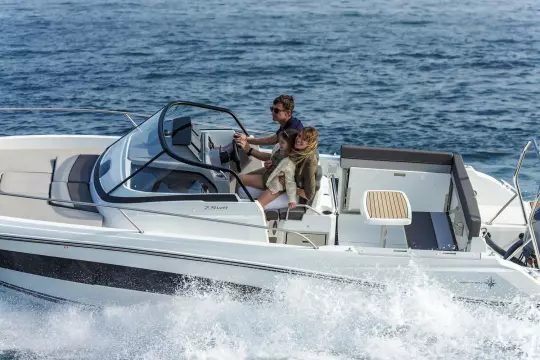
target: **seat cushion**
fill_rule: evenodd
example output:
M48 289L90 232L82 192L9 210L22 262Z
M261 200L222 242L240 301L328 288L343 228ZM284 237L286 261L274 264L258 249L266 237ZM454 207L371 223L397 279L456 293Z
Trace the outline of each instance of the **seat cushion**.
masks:
M0 172L26 172L47 173L52 174L57 151L55 150L21 150L0 150Z
M304 218L303 217L306 212L306 208L304 207L297 207L289 210L289 213L288 220L293 220L300 221ZM279 209L279 216L281 220L286 220L287 218L287 214L288 208L281 208L283 209Z
M279 219L279 210L265 210L265 214L267 222L268 221L274 221Z
M0 216L5 216L26 219L79 225L96 226L103 226L103 217L97 213L55 206L50 206L47 201L13 197L7 196L0 196Z
M49 193L49 186L51 177L51 173L27 172L6 172L1 175L0 186L0 190L4 192L43 197L48 197Z
M79 155L69 155L67 156L58 156L56 159L53 177L53 182L68 182L70 172L73 166Z
M51 198L72 201L91 203L94 203L89 190L89 185L85 183L75 183L55 182L51 182ZM83 211L87 211L99 213L96 207L79 204L75 204L64 202L50 201L50 205L77 209Z
M70 156L59 156L56 160L55 169L53 177L53 181L58 182L76 182L89 183L91 174L94 166L99 156L97 155L72 155Z

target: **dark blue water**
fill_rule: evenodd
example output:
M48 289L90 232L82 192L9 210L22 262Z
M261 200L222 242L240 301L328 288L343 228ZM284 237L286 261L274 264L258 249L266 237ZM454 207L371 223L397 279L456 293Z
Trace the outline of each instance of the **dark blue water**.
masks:
M231 108L249 128L273 130L268 105L281 92L295 95L297 117L321 130L321 151L339 153L341 143L459 152L475 168L509 181L521 150L529 136L538 134L540 107L540 2L531 0L480 0L460 1L440 0L294 1L220 0L190 1L175 0L123 1L62 1L40 0L14 1L0 0L0 107L72 107L122 109L153 114L168 101L180 99L203 102ZM0 113L0 135L39 133L78 133L123 134L131 125L121 117ZM125 322L117 332L105 316L106 327L95 326L93 314L79 313L58 322L1 304L0 317L25 318L24 326L7 337L16 349L32 342L32 325L47 327L53 322L59 329L90 325L81 341L111 349L114 358L153 357L146 351L131 353L126 346L110 347L106 340L89 341L96 335L124 340ZM46 356L78 358L79 346L38 347ZM234 347L235 351L201 352L209 358L254 358L260 355L247 355ZM425 348L396 345L395 352L381 358L404 358ZM461 354L459 358L500 358L498 350ZM319 358L354 358L359 350L355 347ZM429 358L450 358L455 353L452 346ZM262 339L256 336L240 348L257 348ZM476 331L463 325L469 333L454 343L466 342ZM471 315L453 312L465 325ZM0 335L0 350L13 348ZM129 333L127 344L136 343L137 335ZM305 321L312 309L304 310L299 321ZM281 358L294 357L299 354L285 351ZM538 337L528 337L538 328L522 338L534 342ZM90 357L100 358L102 353L89 351ZM257 313L261 321L267 322L266 313ZM377 358L375 350L364 356ZM24 352L15 352L15 356L26 356ZM353 332L362 331L349 324ZM483 323L487 330L493 325ZM4 326L2 332L13 328Z
M342 143L438 150L459 152L474 166L493 175L509 179L521 148L529 135L537 133L540 90L540 3L533 1L474 0L462 2L433 0L333 1L312 0L262 2L253 0L207 1L128 1L116 2L93 0L83 2L39 0L19 2L1 0L0 5L0 102L2 106L83 107L121 109L152 113L171 100L182 99L204 102L231 108L247 126L263 129L273 128L267 109L273 98L281 93L295 94L298 117L322 130L322 151L339 152ZM73 116L41 119L35 115L23 117L3 114L1 134L70 132L118 134L127 130L125 119L114 121L96 118L91 121L76 121Z

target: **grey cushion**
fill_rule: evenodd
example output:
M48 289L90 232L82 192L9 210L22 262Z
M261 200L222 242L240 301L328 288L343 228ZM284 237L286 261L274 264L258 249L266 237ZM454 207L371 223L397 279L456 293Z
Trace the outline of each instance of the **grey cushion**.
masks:
M469 240L473 237L478 237L480 233L481 221L480 211L478 205L471 182L466 171L461 155L455 154L452 169L452 175L456 185L456 190L462 206L465 219L469 233Z
M80 182L89 183L91 174L94 166L96 162L99 157L98 155L79 155L76 160L71 169L69 176L68 182Z
M53 182L68 182L70 172L74 164L78 157L78 155L71 155L67 156L57 156L56 160L53 177Z
M279 210L265 210L265 214L266 218L267 221L271 221L278 220L279 216Z
M67 183L67 186L71 200L81 202L90 203L94 203L90 193L89 189L89 185L85 183L73 183L69 182L71 183ZM80 210L94 212L99 212L95 206L90 206L75 204L75 208Z
M93 203L89 189L89 185L85 183L76 183L54 182L51 185L51 198L56 199ZM50 201L50 205L71 208L83 211L87 211L99 213L98 209L96 207L79 204L75 204L64 202Z
M56 158L55 171L54 169L53 181L58 182L78 182L89 183L93 167L99 156L97 155L73 155L69 156L60 156Z
M341 159L348 159L372 160L379 161L404 162L415 163L432 164L445 165L452 165L453 159L453 154L451 153L426 151L384 148L353 146L342 145L341 150Z
M72 200L71 199L68 188L66 182L52 182L50 189L50 199ZM64 202L50 201L48 202L54 206L61 206L69 208L75 208L74 204Z
M422 212L412 212L412 220L411 224L404 227L409 248L425 250L455 250L456 246L451 224L447 214L443 212L438 213Z
M288 220L293 220L300 221L304 218L303 217L306 212L306 208L304 207L297 207L289 210L289 213ZM288 208L281 208L283 209L279 209L279 216L281 220L285 220L287 217L287 212Z

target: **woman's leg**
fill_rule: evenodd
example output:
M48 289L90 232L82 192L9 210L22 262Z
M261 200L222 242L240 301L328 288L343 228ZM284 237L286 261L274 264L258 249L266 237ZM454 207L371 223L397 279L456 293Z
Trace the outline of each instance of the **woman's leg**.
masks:
M245 184L243 185L249 186L260 189L264 189L263 178L262 180L262 175L256 174L241 174L240 176L239 174L240 180Z
M256 199L262 194L263 190L257 189L253 187L249 186L246 186L247 191L249 192L253 199ZM243 199L249 199L249 198L246 193L242 187L240 187L237 192L240 198Z
M274 194L272 194L270 190L266 189L258 198L257 200L261 205L263 208L277 198L282 194L282 192L278 192Z

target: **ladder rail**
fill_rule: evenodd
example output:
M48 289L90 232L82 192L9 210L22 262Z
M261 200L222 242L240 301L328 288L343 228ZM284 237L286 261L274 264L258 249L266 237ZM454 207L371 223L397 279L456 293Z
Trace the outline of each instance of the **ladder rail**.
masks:
M534 203L529 216L527 216L524 202L518 180L519 175L525 155L532 145L538 158L540 161L540 153L535 139L531 138L527 143L520 155L516 169L514 173L513 180L516 193L520 201L521 208L530 237L509 256L506 258L512 258L530 242L532 241L535 254L539 268L540 266L539 262L540 260L540 253L535 233L532 225L533 223L535 210L540 198L540 188L537 190Z

